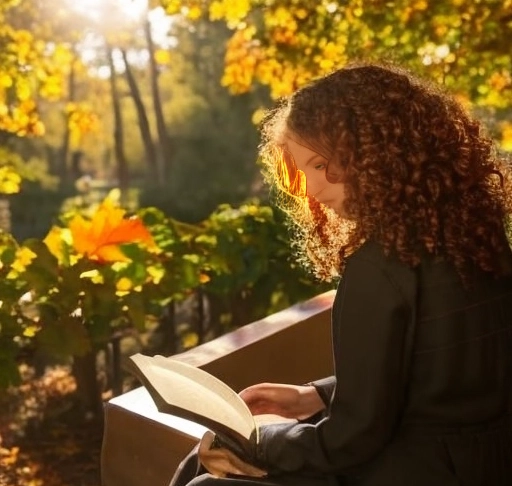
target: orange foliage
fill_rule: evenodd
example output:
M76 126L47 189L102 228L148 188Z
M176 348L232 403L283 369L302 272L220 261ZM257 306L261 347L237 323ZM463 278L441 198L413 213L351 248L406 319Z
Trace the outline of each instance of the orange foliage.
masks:
M130 260L122 251L119 245L130 243L145 243L151 246L155 246L151 235L140 219L136 218L125 219L125 210L115 207L111 201L107 199L103 202L90 220L85 220L82 216L78 215L68 224L73 238L73 245L76 251L92 259L104 262L128 261Z

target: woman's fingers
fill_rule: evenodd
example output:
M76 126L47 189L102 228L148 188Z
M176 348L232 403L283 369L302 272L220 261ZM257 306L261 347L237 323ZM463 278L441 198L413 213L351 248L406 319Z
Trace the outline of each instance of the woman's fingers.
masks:
M266 472L254 466L243 461L231 451L225 448L211 447L214 443L215 435L211 431L207 431L201 440L198 452L200 460L206 469L212 474L218 477L224 477L228 474L243 475L257 477L265 476Z
M266 475L266 472L252 465L245 462L240 459L230 451L221 447L220 449L215 449L209 452L208 457L207 464L204 464L211 474L220 477L224 477L228 474L241 475L256 477L261 477Z
M247 405L253 415L268 414L272 414L285 415L290 405L290 398L286 389L283 390L284 385L270 384L263 383L265 384L254 385L243 390L239 394L239 395Z
M230 463L233 467L233 474L237 474L244 475L260 477L265 476L267 472L257 467L242 460L232 452L226 449L222 449L226 452L227 459L228 458Z
M218 459L213 462L210 470L209 468L209 472L214 475L220 477L224 477L229 474L230 475L240 475L254 477L262 477L266 475L266 472L259 469L251 466L245 463L243 464L237 463L235 464L229 457L223 457L225 458Z
M295 385L268 383L263 383L248 387L239 393L240 397L245 401L253 415L272 414L278 415L289 418L304 419L324 409L325 405L314 386L310 385Z

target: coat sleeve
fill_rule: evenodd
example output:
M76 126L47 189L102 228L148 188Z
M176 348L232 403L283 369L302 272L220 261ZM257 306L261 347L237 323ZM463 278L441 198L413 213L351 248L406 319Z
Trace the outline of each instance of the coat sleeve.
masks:
M391 439L401 413L404 394L407 363L406 341L414 319L414 306L397 283L386 269L372 261L358 258L355 262L349 261L337 292L333 312L333 341L335 361L335 387L328 415L317 424L277 424L262 426L259 431L259 440L256 450L256 461L272 472L288 472L306 470L329 473L343 473L362 465L380 452Z
M324 403L327 408L330 404L335 387L336 383L336 379L334 375L329 377L323 378L309 383L307 384L313 386Z

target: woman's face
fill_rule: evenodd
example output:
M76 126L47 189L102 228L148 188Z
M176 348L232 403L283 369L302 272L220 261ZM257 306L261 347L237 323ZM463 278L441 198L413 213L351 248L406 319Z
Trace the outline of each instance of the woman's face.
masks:
M339 215L343 215L343 202L345 198L344 184L340 182L338 183L331 183L326 180L327 159L318 153L301 144L289 137L285 137L283 146L292 156L298 169L302 171L306 177L306 186L307 194L313 197L319 202L331 208Z

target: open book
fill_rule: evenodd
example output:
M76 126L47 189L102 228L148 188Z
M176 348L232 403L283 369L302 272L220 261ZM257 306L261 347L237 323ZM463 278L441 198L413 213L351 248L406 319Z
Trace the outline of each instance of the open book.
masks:
M219 438L221 443L242 457L250 455L258 441L258 428L256 420L243 400L226 384L206 371L171 358L158 355L150 357L138 353L129 358L127 368L145 386L160 412L167 413L198 423L213 431ZM275 415L273 420L268 417L260 417L257 423L275 421ZM279 421L289 421L280 416Z

